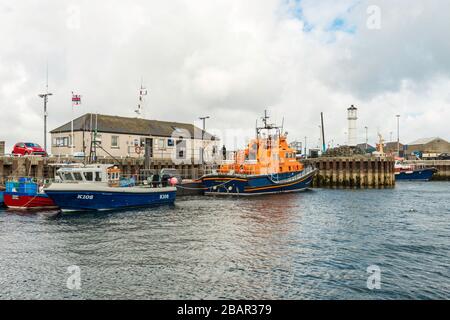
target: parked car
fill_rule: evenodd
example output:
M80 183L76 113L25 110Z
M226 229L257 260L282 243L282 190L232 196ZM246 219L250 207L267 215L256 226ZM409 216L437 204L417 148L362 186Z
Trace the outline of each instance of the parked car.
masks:
M438 156L438 160L450 160L450 153L443 153Z
M48 156L47 152L38 144L29 142L20 142L15 145L13 149L12 154L16 156L21 156L34 155L46 157Z

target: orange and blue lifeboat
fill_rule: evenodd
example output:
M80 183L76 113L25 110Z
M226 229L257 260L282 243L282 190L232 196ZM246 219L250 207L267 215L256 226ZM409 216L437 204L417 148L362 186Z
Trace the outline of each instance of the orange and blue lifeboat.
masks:
M245 150L236 152L233 160L224 162L214 173L204 175L201 179L205 190L205 194L210 195L255 195L279 193L303 191L309 188L315 175L318 170L311 168L305 168L303 164L296 159L296 150L289 147L286 135L282 134L281 128L270 126L265 123L265 127L257 128L257 137L250 142ZM269 134L265 135L260 134L262 130L267 130Z

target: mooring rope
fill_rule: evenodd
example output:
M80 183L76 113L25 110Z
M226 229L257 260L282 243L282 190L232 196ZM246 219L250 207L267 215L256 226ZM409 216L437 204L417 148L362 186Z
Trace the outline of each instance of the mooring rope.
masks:
M296 175L286 179L274 181L272 178L273 174L270 175L269 180L275 184L281 184L297 180L307 176L313 172L315 170L308 168L310 170L306 170L306 169L302 172Z
M180 185L176 185L177 188L189 190L206 190L210 188L203 188L205 187L199 188L195 188L185 187Z
M33 201L37 196L36 194L34 197L25 204L21 206L20 207L20 208L24 208L25 207Z
M236 180L233 178L229 180L217 185L211 187L195 188L186 187L178 185L176 187L181 189L192 190L212 190L214 187L217 188L221 187L234 180Z

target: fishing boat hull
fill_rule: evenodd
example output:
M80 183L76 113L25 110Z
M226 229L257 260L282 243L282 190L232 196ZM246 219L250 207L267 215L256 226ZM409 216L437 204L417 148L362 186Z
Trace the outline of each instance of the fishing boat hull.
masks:
M130 187L113 187L90 185L84 184L69 186L64 184L58 185L53 186L52 184L49 188L45 189L46 194L64 211L97 210L112 210L125 208L157 206L174 203L176 196L176 188L172 187L158 188Z
M4 203L6 207L13 209L27 210L50 209L56 209L57 205L45 194L39 194L31 195L27 193L13 192L4 192Z
M408 171L404 171L396 172L395 175L395 179L398 180L402 180L411 181L415 180L420 181L430 181L436 171L436 169L432 168L425 168L421 169L417 169Z
M303 191L309 188L317 171L315 170L306 173L301 171L275 175L256 175L252 176L236 175L222 175L218 174L207 175L201 178L204 186L206 195L243 195L241 196L271 194Z

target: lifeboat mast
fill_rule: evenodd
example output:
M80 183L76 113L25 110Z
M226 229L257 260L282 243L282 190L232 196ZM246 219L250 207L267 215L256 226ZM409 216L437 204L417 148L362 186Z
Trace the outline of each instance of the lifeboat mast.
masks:
M281 135L282 127L277 126L274 124L272 124L268 123L268 118L269 120L270 116L268 116L267 110L264 110L264 115L262 118L262 120L264 125L265 126L261 127L256 126L256 131L257 137L255 137L259 140L261 132L261 131L266 130L268 131L268 137L270 137L270 130L271 130L275 129L278 136L280 136Z

